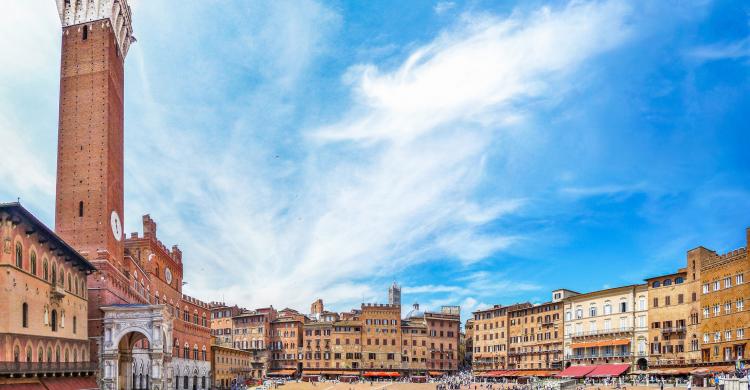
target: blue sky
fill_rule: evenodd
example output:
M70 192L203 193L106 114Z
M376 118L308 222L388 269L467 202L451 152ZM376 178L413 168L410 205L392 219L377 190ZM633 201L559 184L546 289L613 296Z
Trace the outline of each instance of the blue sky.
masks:
M688 249L701 245L722 252L745 245L745 227L750 226L750 72L750 5L741 2L719 1L436 2L244 1L182 2L131 0L136 38L126 61L126 232L140 231L140 216L148 212L159 224L159 235L166 245L179 244L185 253L187 292L205 300L222 299L248 307L270 304L304 309L318 296L335 309L346 310L364 301L385 301L387 286L395 279L405 286L404 300L434 309L443 304L461 304L464 313L492 304L547 300L551 290L562 287L582 291L632 283L682 266ZM0 199L21 201L47 223L53 223L59 64L59 21L52 1L14 1L4 5L0 23Z

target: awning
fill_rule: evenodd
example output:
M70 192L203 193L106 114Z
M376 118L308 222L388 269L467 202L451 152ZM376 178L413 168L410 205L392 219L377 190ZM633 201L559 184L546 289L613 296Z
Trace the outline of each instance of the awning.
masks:
M558 377L569 378L582 378L594 370L597 366L570 366L561 372L557 375Z
M589 377L618 377L624 373L630 368L630 364L607 364L605 365L599 365L592 371L585 376Z
M708 375L712 373L728 373L736 371L735 366L729 365L727 366L715 366L703 367L692 370L690 373L694 375Z
M428 374L431 376L441 376L445 374L444 372L433 371L429 371Z
M374 371L370 372L366 372L363 376L368 377L400 377L400 374L397 372L381 372Z
M575 349L584 348L590 348L608 346L613 346L630 345L631 341L630 339L615 339L609 340L586 342L576 343L571 344L571 348Z
M0 387L4 390L46 390L42 384L38 382L30 382L26 383L13 383L1 384Z
M291 376L295 374L297 370L290 369L288 370L281 370L268 372L266 375L269 376Z
M647 370L645 373L653 375L688 375L697 368L694 367L680 367L676 368L655 368ZM635 373L644 373L642 372L632 372Z
M49 378L42 378L41 380L47 390L86 390L99 389L95 379L92 375L88 377L71 377Z

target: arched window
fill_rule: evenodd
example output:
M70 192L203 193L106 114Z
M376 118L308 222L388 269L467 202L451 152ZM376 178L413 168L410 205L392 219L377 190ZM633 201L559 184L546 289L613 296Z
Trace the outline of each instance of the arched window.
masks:
M199 358L198 349L197 345L194 345L193 350L193 360L198 360Z
M72 272L70 273L68 273L68 278L67 276L68 284L68 291L72 292L73 291L72 280Z
M658 281L653 281L652 284L652 288L659 288L661 285L662 284Z
M189 350L189 346L186 342L183 349L183 358L185 359L189 359L190 354Z
M23 268L23 247L21 243L17 241L16 246L16 267L21 268Z
M19 363L20 361L20 350L18 346L15 346L13 352L13 358L15 363Z
M49 275L48 262L46 258L44 259L43 260L43 278L47 281L49 281Z
M64 288L65 284L65 271L62 265L59 269L60 273L60 276L58 280L59 280L59 285Z
M207 355L206 347L205 344L202 348L201 355L201 360L206 361Z
M76 334L77 332L77 318L75 315L73 318L73 333Z
M183 387L184 389L188 389L188 377L186 374L183 378Z
M50 363L52 362L52 351L51 347L48 347L47 350L47 362Z
M76 363L78 362L78 350L74 348L73 353L73 362Z
M64 352L64 362L69 362L69 350L66 348Z
M670 279L665 279L663 283L664 286L668 286L672 284L672 280Z
M53 262L52 267L51 278L51 282L54 286L57 282L57 268L56 263Z
M37 257L35 252L33 250L30 255L30 272L34 275L36 276L37 274Z
M40 346L38 349L38 356L37 356L39 364L40 363L42 363L44 359L43 358L44 354L43 353L43 348Z
M26 351L26 362L31 363L33 358L32 353L32 348L29 346L27 346Z
M60 347L58 344L55 349L55 362L58 363L60 362L61 354Z
M684 278L680 277L677 277L675 280L675 284L682 284L684 282Z
M25 301L22 305L22 327L24 328L28 328L28 305Z
M53 332L56 332L57 330L57 312L56 310L52 310L51 315L51 328Z

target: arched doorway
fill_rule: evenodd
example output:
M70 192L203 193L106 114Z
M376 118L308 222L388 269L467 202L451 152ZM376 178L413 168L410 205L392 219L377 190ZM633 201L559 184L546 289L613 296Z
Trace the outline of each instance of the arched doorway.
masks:
M645 358L641 358L637 360L637 366L640 371L644 371L648 369L648 364L646 359Z
M171 378L166 374L170 372L171 351L172 317L163 305L118 305L101 308L104 312L104 335L100 348L101 388L108 390L129 390L138 389L163 390L168 388Z

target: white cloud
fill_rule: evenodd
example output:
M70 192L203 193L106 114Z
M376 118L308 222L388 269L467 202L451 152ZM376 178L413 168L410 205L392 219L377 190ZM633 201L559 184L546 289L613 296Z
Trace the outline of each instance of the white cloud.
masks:
M737 41L726 43L720 43L698 47L695 48L688 53L690 57L705 61L727 59L737 59L750 58L750 37L748 37Z
M437 14L442 14L454 8L456 4L454 3L456 2L448 1L438 1L434 8L434 12Z

